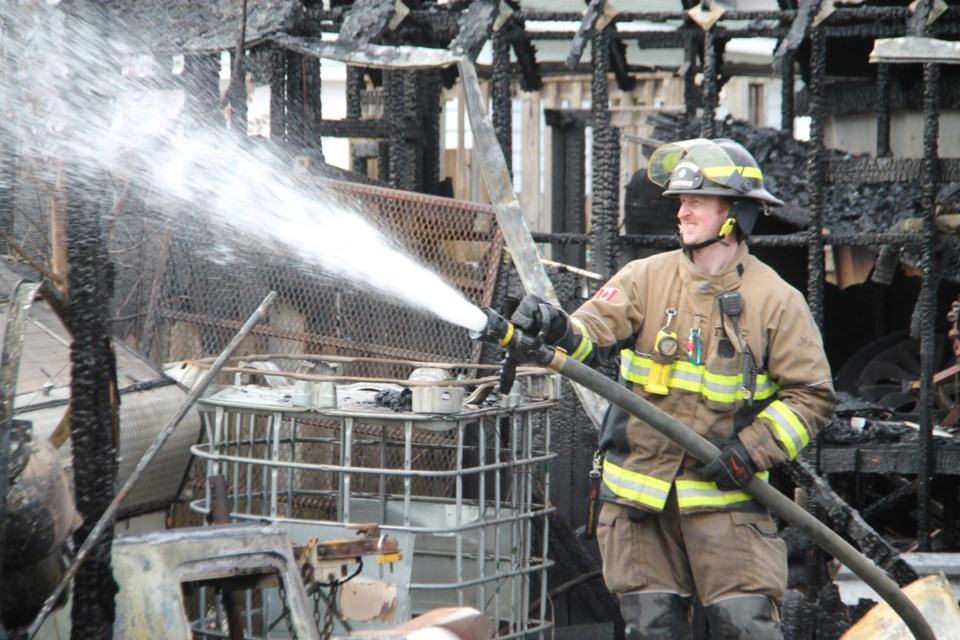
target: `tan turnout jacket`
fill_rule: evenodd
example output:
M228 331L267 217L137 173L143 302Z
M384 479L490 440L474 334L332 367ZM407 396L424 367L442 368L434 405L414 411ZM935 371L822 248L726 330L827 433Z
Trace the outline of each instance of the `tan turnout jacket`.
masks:
M823 349L820 333L801 293L781 279L774 270L750 255L746 245L741 242L733 261L723 273L711 276L700 272L681 249L631 262L609 280L599 292L572 314L574 327L598 347L609 347L626 340L633 346L621 352L620 382L708 439L729 439L738 434L758 469L765 470L796 455L831 418L835 402L831 373ZM701 479L695 471L703 465L651 427L613 407L604 425L600 446L604 453L602 498L656 512L662 510L671 489L675 487L681 512L702 509L756 510L761 507L740 490L724 491ZM680 346L677 359L670 366L667 396L644 391L653 363L651 356L658 331L668 322L667 309L676 311L669 328L676 333ZM737 323L741 340L736 337L731 316L721 314L717 296L728 291L740 291L744 306ZM752 406L745 401L741 343L749 344L755 362ZM696 358L697 340L699 336L700 362Z

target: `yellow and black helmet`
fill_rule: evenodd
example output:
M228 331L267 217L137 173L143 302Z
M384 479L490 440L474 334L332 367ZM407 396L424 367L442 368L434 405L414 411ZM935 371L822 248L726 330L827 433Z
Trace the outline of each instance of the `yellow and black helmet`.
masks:
M726 138L712 139L698 138L661 145L654 150L649 159L647 170L649 180L665 189L662 195L671 196L695 193L728 197L732 203L730 214L731 222L723 236L731 232L734 220L746 236L751 233L761 206L781 206L785 204L764 187L763 174L754 157L739 143Z

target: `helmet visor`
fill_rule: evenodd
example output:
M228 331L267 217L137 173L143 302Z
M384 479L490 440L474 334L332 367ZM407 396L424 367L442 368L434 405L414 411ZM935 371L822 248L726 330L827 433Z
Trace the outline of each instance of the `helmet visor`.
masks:
M651 182L668 189L676 187L670 183L678 166L691 164L696 166L702 175L702 184L691 185L693 189L709 189L717 186L741 193L745 193L758 185L762 179L762 173L755 163L745 166L734 161L726 151L714 141L702 138L697 138L658 146L651 155L647 169L648 176Z

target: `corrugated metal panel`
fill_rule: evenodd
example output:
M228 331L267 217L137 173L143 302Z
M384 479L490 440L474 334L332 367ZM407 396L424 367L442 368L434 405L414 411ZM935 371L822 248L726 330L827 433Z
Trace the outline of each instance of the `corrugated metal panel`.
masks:
M38 299L31 306L28 312L14 406L16 417L31 421L35 438L47 439L60 423L70 399L70 335L50 306ZM158 434L178 409L186 395L184 390L138 354L124 345L114 341L118 385L121 396L120 419L120 464L117 481L122 485ZM174 500L189 463L189 447L198 441L200 425L198 413L190 412L135 487L123 506L121 514L164 506ZM10 292L21 277L5 262L0 262L0 292ZM68 440L59 450L64 466L69 469L72 462ZM0 309L0 333L5 329L7 314L5 304Z

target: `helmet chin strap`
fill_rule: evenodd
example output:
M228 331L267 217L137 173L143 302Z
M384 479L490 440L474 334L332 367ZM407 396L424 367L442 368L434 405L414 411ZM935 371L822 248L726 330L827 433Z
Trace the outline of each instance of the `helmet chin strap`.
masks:
M681 248L686 251L692 251L704 248L718 242L727 246L727 238L735 227L736 221L733 217L728 217L723 224L715 237L711 239L697 243L690 244L683 242L680 231L677 232L676 237Z

